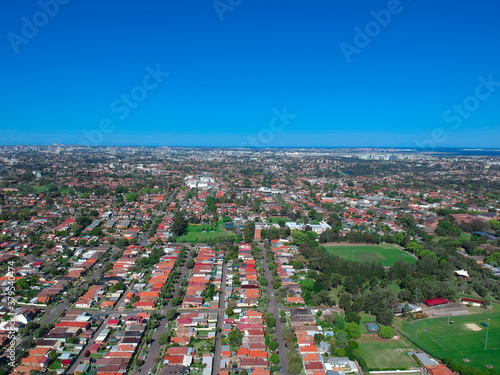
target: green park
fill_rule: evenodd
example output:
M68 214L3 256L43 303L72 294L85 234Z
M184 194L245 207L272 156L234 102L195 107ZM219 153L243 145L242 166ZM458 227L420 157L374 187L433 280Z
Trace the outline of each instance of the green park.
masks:
M350 260L359 261L375 261L380 263L384 266L393 266L397 261L401 260L412 263L416 263L416 259L408 253L401 250L399 246L390 244L372 245L358 245L354 244L352 245L326 246L326 249L330 254Z
M409 322L403 321L395 322L400 327L407 338L431 355L439 359L448 358L459 364L474 366L487 371L490 365L495 371L500 371L500 305L494 305L493 311L474 314L440 318L424 319ZM488 338L486 343L487 334Z
M177 243L204 243L208 241L217 241L223 237L233 237L237 234L233 231L222 230L222 220L217 224L189 224L187 228L187 233L181 236L179 236L176 240Z

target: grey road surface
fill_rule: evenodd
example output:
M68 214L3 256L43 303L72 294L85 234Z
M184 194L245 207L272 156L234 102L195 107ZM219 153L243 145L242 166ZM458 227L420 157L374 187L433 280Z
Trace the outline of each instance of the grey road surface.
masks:
M273 315L276 321L276 334L279 347L278 346L279 351L280 363L282 367L281 374L288 375L287 369L288 365L287 351L285 341L282 336L282 324L279 319L280 317L280 309L275 299L274 295L274 291L271 280L272 280L272 276L270 271L268 262L266 256L266 251L264 247L262 250L262 262L264 269L264 275L268 282L266 289L267 295L269 299L269 304L268 309Z

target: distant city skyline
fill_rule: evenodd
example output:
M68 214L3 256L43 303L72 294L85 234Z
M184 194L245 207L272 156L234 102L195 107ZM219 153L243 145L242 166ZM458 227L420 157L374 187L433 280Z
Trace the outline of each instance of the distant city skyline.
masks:
M256 1L160 2L114 4L95 1L41 0L37 2L8 2L0 16L2 69L0 73L2 103L0 145L39 145L61 144L94 145L237 147L388 147L434 149L444 147L500 148L500 30L498 26L499 2L444 2L397 0L353 3L345 0L334 3L321 0L306 3L296 0L272 2Z

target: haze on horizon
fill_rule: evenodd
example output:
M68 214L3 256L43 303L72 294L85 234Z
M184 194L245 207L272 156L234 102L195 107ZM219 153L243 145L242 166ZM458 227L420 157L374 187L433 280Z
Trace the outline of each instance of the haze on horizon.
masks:
M500 30L498 26L499 2L404 0L356 2L301 1L223 0L190 2L130 1L119 5L95 1L41 0L37 2L7 2L0 16L2 69L0 73L0 94L3 100L0 112L1 129L0 144L53 144L290 147L500 147Z

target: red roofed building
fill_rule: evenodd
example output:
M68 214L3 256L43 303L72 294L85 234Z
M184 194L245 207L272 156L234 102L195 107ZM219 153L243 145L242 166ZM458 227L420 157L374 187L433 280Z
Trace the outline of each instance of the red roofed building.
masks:
M441 298L436 298L425 300L424 303L428 306L436 306L446 304L450 304L448 303L452 302L444 298L440 297Z
M424 366L423 370L423 374L426 375L452 375L454 374L450 369L443 365L439 365L434 367L428 366Z
M475 299L467 298L462 298L461 301L462 304L466 304L469 305L469 304L473 306L482 306L484 303L484 301Z

